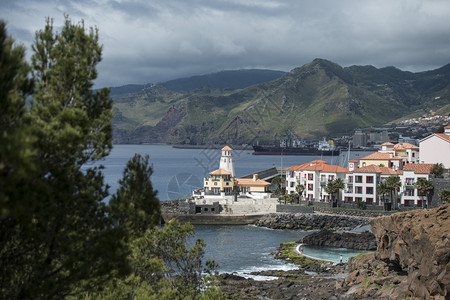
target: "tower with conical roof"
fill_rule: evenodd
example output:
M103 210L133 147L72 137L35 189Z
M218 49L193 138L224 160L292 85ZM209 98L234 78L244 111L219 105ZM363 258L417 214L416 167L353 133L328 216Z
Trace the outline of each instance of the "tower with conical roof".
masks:
M220 160L220 164L219 169L225 170L231 173L231 177L235 177L234 164L233 158L232 155L232 150L229 146L225 146L225 147L221 149L222 153Z

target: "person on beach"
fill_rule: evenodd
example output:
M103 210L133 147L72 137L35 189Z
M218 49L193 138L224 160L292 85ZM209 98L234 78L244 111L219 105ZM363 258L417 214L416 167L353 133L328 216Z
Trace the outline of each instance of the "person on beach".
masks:
M340 257L340 263L342 263L343 258L341 254Z

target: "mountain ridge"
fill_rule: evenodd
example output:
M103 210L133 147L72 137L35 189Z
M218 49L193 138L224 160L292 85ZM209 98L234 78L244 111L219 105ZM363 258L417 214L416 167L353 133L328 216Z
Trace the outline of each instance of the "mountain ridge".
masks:
M350 133L355 127L380 126L417 110L444 107L449 104L450 67L445 66L441 68L425 72L413 73L392 67L378 69L371 66L356 66L344 67L324 59L316 59L311 62L296 68L276 79L239 89L223 89L206 87L185 93L173 92L164 87L150 87L147 93L154 100L145 102L151 118L144 123L145 115L140 120L125 128L125 121L120 125L115 116L113 123L115 143L150 143L209 144L213 143L246 144L260 143L275 144L288 134L304 138L313 138ZM116 101L114 107L121 117L130 125L132 120L129 116L124 116L124 108L136 98L130 95L127 101L122 98ZM153 90L159 89L160 97L157 102ZM168 107L164 113L161 107ZM142 104L139 111L144 111ZM122 107L118 107L117 103L121 103Z

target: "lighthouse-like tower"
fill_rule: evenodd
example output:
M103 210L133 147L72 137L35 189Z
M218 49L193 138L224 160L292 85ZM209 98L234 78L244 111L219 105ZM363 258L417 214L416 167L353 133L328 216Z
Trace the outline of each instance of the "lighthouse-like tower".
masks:
M229 146L225 146L225 147L221 149L222 153L220 160L220 164L219 169L225 170L231 173L231 177L235 177L234 164L232 154L232 150Z

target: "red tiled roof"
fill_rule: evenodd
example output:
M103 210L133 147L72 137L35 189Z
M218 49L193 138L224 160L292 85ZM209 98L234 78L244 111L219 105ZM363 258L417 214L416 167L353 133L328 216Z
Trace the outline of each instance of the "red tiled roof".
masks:
M450 129L450 125L448 125L443 128L445 129Z
M375 165L368 165L370 166L366 166L353 170L353 173L378 173L386 175L397 175L402 173L401 170L397 171L395 171L387 167L382 167Z
M396 150L403 149L419 149L419 147L412 144L405 142L401 142L403 143L399 143L394 146L395 151Z
M286 168L286 170L303 170L304 168L305 167L310 165L310 163L305 163L301 165L296 165Z
M393 146L394 144L390 142L386 142L381 145L383 146Z
M233 149L228 146L226 146L221 149L223 151L229 151Z
M353 159L348 162L358 162L358 160L354 159Z
M367 156L360 159L361 160L401 160L402 158L394 156L392 158L390 153L375 152Z
M347 173L351 172L347 169L336 165L320 164L316 164L318 165L310 165L306 166L303 170L313 171L317 171L331 173Z
M431 169L432 168L434 164L406 164L403 169L405 171L414 171L414 173L419 174L429 174Z
M225 170L221 169L218 169L209 173L211 175L231 175L231 173Z
M442 133L437 133L434 135L436 135L449 141L450 141L450 135L449 135Z
M260 179L258 179L255 181L254 182L253 178L237 178L236 181L238 186L252 186L250 185L256 186L254 185L261 186L265 186L270 185L270 183Z
M308 164L327 164L329 163L323 160L313 160L315 161L312 161Z

